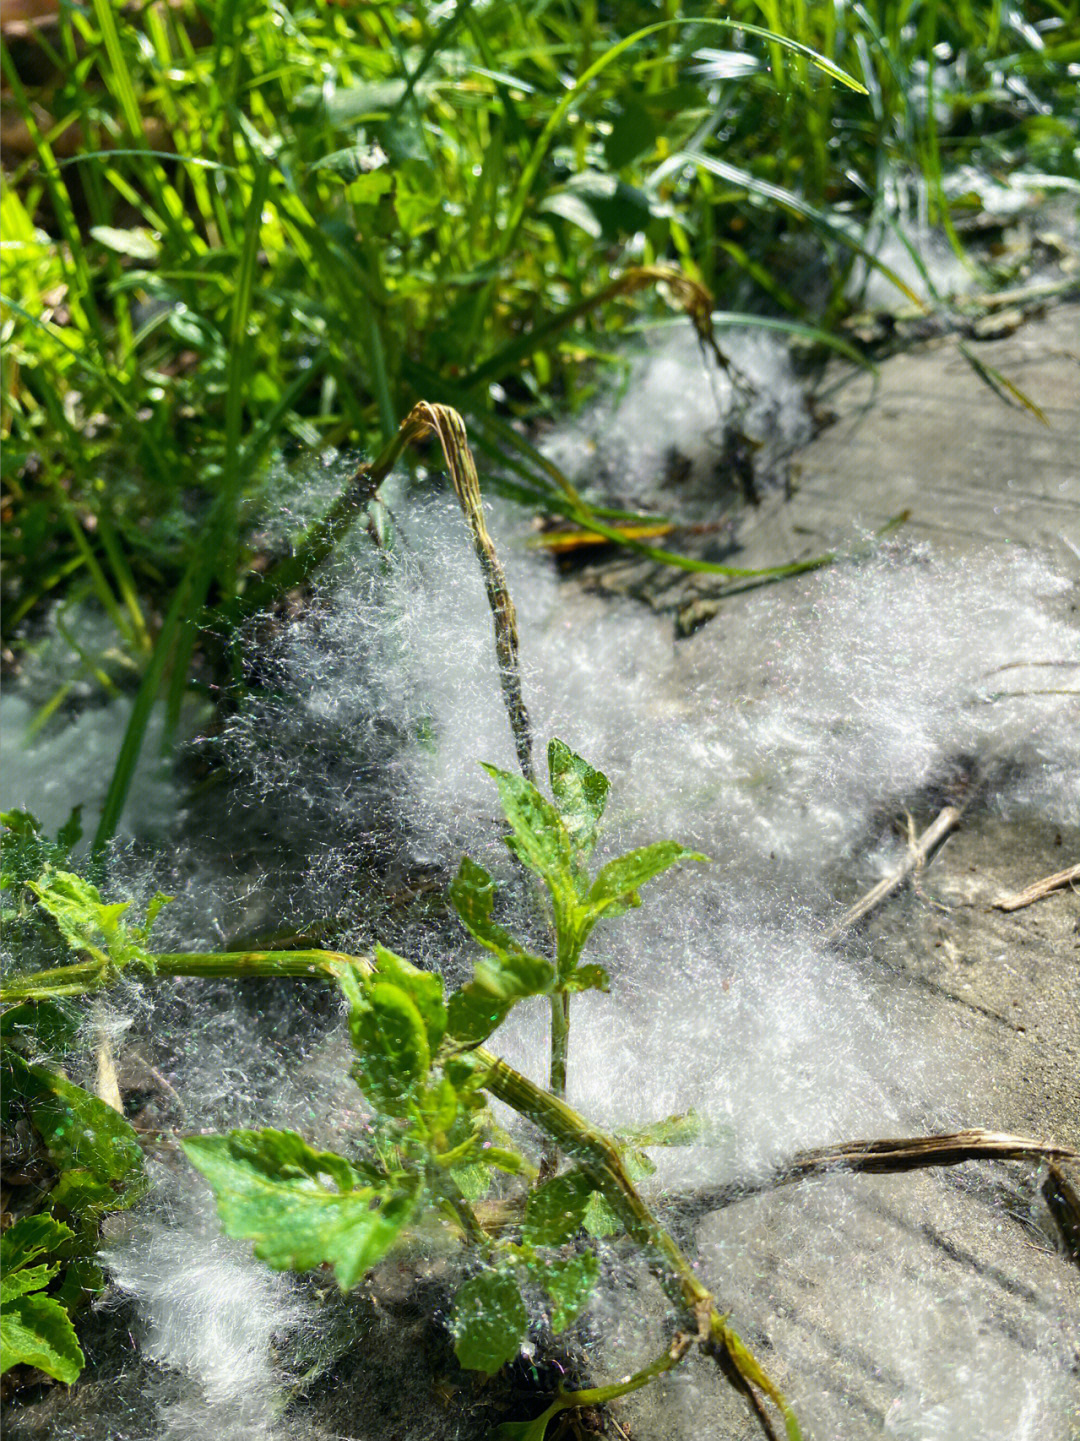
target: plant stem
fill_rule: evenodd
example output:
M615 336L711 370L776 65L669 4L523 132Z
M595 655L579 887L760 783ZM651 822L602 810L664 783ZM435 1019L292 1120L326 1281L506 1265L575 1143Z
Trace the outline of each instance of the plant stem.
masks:
M128 969L132 978L144 980L154 976L245 979L250 978L285 977L335 979L343 965L367 970L369 963L366 958L345 956L335 952L319 951L267 952L254 951L230 953L193 953L159 954L153 956L153 970L134 962ZM0 987L0 1002L8 1003L92 992L115 981L124 973L122 969L95 961L87 961L7 979Z
M550 1043L551 1049L549 1090L560 1099L565 1099L567 1073L569 1023L569 995L565 992L557 992L550 997L551 1015L551 1032Z
M652 1268L669 1298L692 1321L692 1332L718 1361L738 1389L749 1395L759 1420L763 1417L753 1386L770 1398L783 1415L789 1441L799 1441L800 1430L786 1401L754 1357L718 1312L712 1295L674 1239L660 1224L626 1172L618 1146L611 1138L573 1110L561 1097L549 1093L486 1049L478 1048L468 1053L485 1089L530 1121L588 1174L631 1238L650 1254ZM152 964L132 964L132 977L143 980L161 976L228 977L239 979L261 977L337 978L348 969L368 976L374 967L368 957L327 951L234 952L230 953L171 953L152 956ZM8 1002L93 991L119 977L121 969L95 962L82 962L14 979L0 989L0 1000ZM470 1207L468 1211L485 1246L490 1242ZM471 1231L469 1220L454 1201L450 1201L463 1225Z

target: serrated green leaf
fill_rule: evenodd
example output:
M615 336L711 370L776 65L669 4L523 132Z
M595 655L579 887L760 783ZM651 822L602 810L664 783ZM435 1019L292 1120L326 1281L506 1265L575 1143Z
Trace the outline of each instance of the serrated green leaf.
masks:
M636 904L637 900L636 892L641 885L683 860L707 862L708 858L702 854L689 851L675 841L664 841L632 851L608 863L597 875L588 896L588 903L594 912L604 912L617 902Z
M589 1235L599 1238L620 1234L624 1228L620 1219L600 1192L594 1192L590 1197L584 1214L583 1227Z
M522 1239L525 1244L533 1246L556 1246L568 1241L581 1229L589 1199L594 1189L593 1181L583 1172L574 1170L553 1178L532 1192L528 1197L522 1231Z
M84 1358L70 1319L62 1306L50 1297L39 1295L27 1295L16 1298L6 1305L0 1317L0 1374L17 1364L32 1365L65 1384L73 1384L84 1366Z
M570 837L557 810L532 784L519 776L486 764L484 768L496 780L504 813L513 833L507 839L507 845L526 867L545 880L556 906L571 907L578 896Z
M513 1003L496 997L490 990L474 981L461 988L451 996L448 1007L448 1031L454 1038L468 1045L477 1044L485 1039L503 1022Z
M430 1051L424 1021L416 1004L404 990L388 982L376 981L365 988L364 1003L350 1012L350 1033L359 1057L357 1068L359 1084L374 1104L390 1114L401 1115L413 1103L430 1067Z
M610 978L608 972L599 964L589 964L575 968L563 983L561 988L568 992L578 992L593 989L606 993L610 988Z
M474 1276L459 1289L455 1298L452 1327L455 1337L455 1351L462 1368L493 1374L518 1354L527 1329L527 1312L516 1281L506 1273L488 1270Z
M59 1270L59 1263L48 1265L27 1266L0 1277L0 1305L4 1305L19 1296L42 1289L46 1286Z
M375 973L378 978L397 986L410 997L420 1014L426 1028L429 1056L434 1054L445 1033L447 1021L443 979L441 975L419 969L406 960L376 943L374 950L376 961Z
M553 1303L551 1322L552 1331L557 1335L574 1321L583 1311L596 1284L599 1272L599 1264L596 1256L589 1250L569 1258L548 1260L538 1272L538 1278Z
M52 1162L60 1172L85 1171L95 1181L107 1185L112 1194L109 1209L125 1209L146 1193L147 1185L143 1157L135 1131L117 1111L59 1074L39 1064L29 1065L10 1052L4 1059L12 1074L14 1087L29 1106L32 1123L41 1136Z
M260 1131L234 1131L226 1135L187 1138L181 1143L186 1155L211 1185L225 1232L235 1238L254 1241L255 1254L276 1270L307 1270L328 1263L342 1291L352 1288L395 1242L417 1205L417 1184L410 1179L380 1190L366 1183L347 1161L336 1153L314 1151L296 1132L265 1129Z
M40 1255L51 1254L74 1239L74 1232L66 1225L43 1212L22 1218L0 1235L0 1270L5 1276L26 1265Z
M104 966L110 963L118 968L136 962L154 972L153 956L142 945L154 917L168 898L158 895L151 901L146 922L129 927L123 919L131 906L131 901L105 902L96 887L75 874L59 870L47 870L37 881L27 881L28 887L37 898L40 905L53 919L64 938L74 951L91 956Z
M464 857L456 883L457 891L452 898L467 927L491 952L495 959L475 964L473 979L451 997L448 1009L448 1030L455 1038L470 1044L484 1040L502 1021L515 1002L528 996L548 993L555 982L555 971L551 963L524 950L503 930L487 921L491 903L491 880L484 870Z
M572 751L559 739L553 737L548 746L548 764L552 791L577 859L582 864L592 855L610 787L608 778Z

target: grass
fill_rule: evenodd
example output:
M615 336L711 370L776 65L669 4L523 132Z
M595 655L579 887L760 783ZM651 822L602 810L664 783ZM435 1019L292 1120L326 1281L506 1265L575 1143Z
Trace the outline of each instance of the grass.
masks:
M171 735L210 619L233 616L255 582L246 537L274 464L316 446L381 450L418 399L460 410L494 483L530 506L604 524L633 518L592 510L520 434L519 421L578 402L593 380L580 355L611 351L618 332L661 302L616 277L673 264L726 308L827 336L847 305L852 267L922 207L962 251L944 181L962 163L1077 177L1077 128L1067 67L1080 55L1078 8L1054 0L1016 13L997 3L802 4L802 0L734 0L720 20L707 6L504 3L409 9L219 0L126 12L110 0L94 0L2 50L8 110L24 127L23 152L6 151L2 195L6 572L5 643L58 596L86 595L108 615L137 690L134 712L97 838L102 845L114 830L154 704L164 695ZM812 310L793 279L810 238L826 274L828 300Z

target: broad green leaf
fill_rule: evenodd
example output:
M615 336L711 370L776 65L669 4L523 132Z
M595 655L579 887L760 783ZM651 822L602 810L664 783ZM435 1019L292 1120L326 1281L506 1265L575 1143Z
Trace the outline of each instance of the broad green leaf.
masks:
M380 945L375 944L376 976L398 987L410 997L420 1014L426 1030L429 1054L434 1054L446 1030L447 1018L442 977L436 973L423 971Z
M364 1005L353 1008L350 1014L350 1028L353 1044L359 1055L358 1081L373 1103L392 1114L401 1114L416 1097L418 1089L429 1071L430 1055L426 1027L417 1005L405 991L389 982L377 981L365 988Z
M604 811L610 786L608 778L573 752L560 740L553 738L548 746L548 763L552 792L578 860L583 863L589 859L595 846L598 830Z
M305 1270L329 1264L343 1292L353 1287L393 1244L418 1204L415 1183L381 1190L367 1184L344 1158L334 1153L314 1151L296 1132L265 1129L260 1131L234 1131L222 1136L191 1137L181 1142L186 1155L211 1185L225 1231L234 1238L254 1241L255 1254L276 1270Z
M538 1278L553 1303L551 1319L552 1332L558 1334L574 1321L584 1309L595 1286L599 1272L599 1264L596 1256L589 1250L569 1258L548 1260L538 1272Z
M64 1308L50 1297L41 1295L23 1295L6 1304L0 1317L0 1374L16 1364L32 1365L65 1384L72 1384L80 1374L85 1359L79 1345L74 1328Z
M49 1265L40 1265L22 1268L0 1278L0 1305L4 1305L19 1296L43 1289L59 1270L59 1263Z
M0 1269L4 1276L26 1265L40 1255L52 1253L74 1239L74 1232L66 1225L43 1213L22 1218L0 1235Z
M516 1001L529 996L548 993L554 983L555 973L551 963L519 951L491 962L478 962L474 968L474 979L451 996L448 1009L448 1028L451 1035L469 1044L482 1041L500 1024Z
M487 1270L473 1277L460 1288L455 1297L453 1323L456 1355L463 1368L493 1374L518 1354L527 1329L528 1317L517 1283L512 1277L502 1272Z
M94 1181L107 1185L112 1193L111 1210L129 1207L146 1192L147 1184L142 1152L135 1131L117 1111L60 1075L39 1064L29 1065L10 1052L4 1059L12 1072L14 1088L29 1105L32 1123L41 1136L51 1159L60 1172L85 1170Z
M610 990L610 978L607 972L601 965L589 964L575 968L560 988L568 992L578 992L591 989L595 989L605 993Z
M63 1005L53 1001L40 1000L26 1002L10 1007L0 1018L0 1037L19 1043L23 1050L48 1052L54 1054L63 1053L72 1047L78 1031L78 1017Z
M461 988L451 996L448 1008L449 1022L448 1026L449 1032L454 1038L468 1045L478 1044L487 1038L503 1021L514 1002L499 998L484 986L474 981Z
M116 1208L116 1194L108 1183L95 1178L92 1173L84 1169L64 1170L48 1198L51 1208L66 1211L82 1220Z
M570 837L555 807L529 782L521 777L486 764L484 768L496 780L504 812L513 832L507 839L507 845L526 867L545 880L557 908L570 909L577 897L577 890Z
M606 910L614 903L625 902L636 904L638 900L636 893L641 885L660 874L681 860L708 861L707 857L699 853L689 851L674 841L664 841L632 851L608 863L597 875L588 897L589 904L597 913Z
M583 1172L574 1170L553 1178L529 1194L522 1230L523 1243L532 1246L556 1246L568 1241L581 1229L589 1199L594 1189L593 1182Z

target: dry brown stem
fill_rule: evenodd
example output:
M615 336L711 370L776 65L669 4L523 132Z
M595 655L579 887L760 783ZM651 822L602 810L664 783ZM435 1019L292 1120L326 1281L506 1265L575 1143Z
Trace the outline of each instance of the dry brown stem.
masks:
M1080 863L1036 881L1023 890L1014 894L1001 896L994 904L995 909L1010 912L1024 908L1042 899L1057 890L1080 883Z
M837 940L853 929L897 891L915 874L921 871L952 832L959 826L965 807L964 803L946 805L923 834L909 846L908 853L895 872L878 883L844 914L829 933L829 940Z

